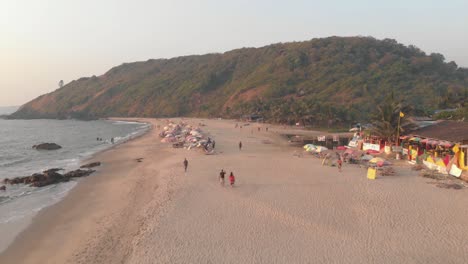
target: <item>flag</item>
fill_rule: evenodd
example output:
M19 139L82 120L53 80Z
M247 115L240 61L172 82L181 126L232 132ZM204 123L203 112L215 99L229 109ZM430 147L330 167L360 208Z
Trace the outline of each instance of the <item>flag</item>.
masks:
M401 116L399 117L404 117L404 113L400 111L399 115Z
M452 149L454 153L455 153L459 152L460 148L459 150L459 146L457 143Z

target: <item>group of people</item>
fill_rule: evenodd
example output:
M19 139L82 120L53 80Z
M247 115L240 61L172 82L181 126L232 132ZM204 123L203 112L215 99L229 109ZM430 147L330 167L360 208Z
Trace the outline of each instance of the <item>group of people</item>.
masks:
M219 176L219 180L221 185L224 186L226 172L222 169L220 172ZM230 171L229 180L231 187L233 187L235 182L235 177L232 171L231 173Z
M99 141L103 141L103 138L97 137L96 140ZM114 138L112 137L110 141L111 141L112 144L114 144Z
M219 174L219 180L221 185L224 186L225 181L225 177L226 173L223 168ZM232 171L231 173L230 171L229 180L231 187L234 187L235 181L235 177ZM189 164L187 159L185 157L183 162L184 170L186 172L187 172L188 164Z

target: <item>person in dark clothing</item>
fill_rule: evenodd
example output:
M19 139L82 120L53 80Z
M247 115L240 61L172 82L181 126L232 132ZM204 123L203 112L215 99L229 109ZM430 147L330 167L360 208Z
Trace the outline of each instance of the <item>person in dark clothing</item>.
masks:
M215 147L215 140L213 140L212 142L213 150Z
M240 140L239 145L239 150L243 149L242 148L242 142Z
M220 183L223 187L224 185L225 176L226 172L222 169L220 173L219 179L220 181Z
M114 138L112 136L111 141L111 143L114 144Z
M186 173L188 166L188 161L185 157L183 163L185 171Z

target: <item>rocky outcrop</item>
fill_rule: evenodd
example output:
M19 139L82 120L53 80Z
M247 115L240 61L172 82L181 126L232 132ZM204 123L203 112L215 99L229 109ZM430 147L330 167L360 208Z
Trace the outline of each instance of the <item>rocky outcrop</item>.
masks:
M42 144L34 145L32 148L39 150L56 150L62 148L61 146L55 143L40 143Z
M35 173L30 176L18 177L11 179L6 178L3 181L4 184L28 184L34 187L40 187L52 184L69 181L71 178L82 177L87 176L96 171L94 170L84 170L80 169L68 172L64 174L59 173L62 169L53 168L55 169L51 169L41 172L43 173Z
M101 162L94 162L80 166L80 168L91 168L96 167L101 165Z

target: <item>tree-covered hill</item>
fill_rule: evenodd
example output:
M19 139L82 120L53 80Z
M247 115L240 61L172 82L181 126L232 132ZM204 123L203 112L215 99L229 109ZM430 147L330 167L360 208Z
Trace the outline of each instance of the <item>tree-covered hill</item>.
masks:
M83 78L69 83L54 92L41 96L25 105L10 117L15 118L92 118L114 116L162 117L177 116L191 116L234 117L257 113L274 122L292 122L300 120L316 124L332 120L345 123L368 118L375 109L375 105L381 103L392 91L397 101L411 107L417 115L434 109L456 107L465 103L468 95L468 69L459 68L454 62L446 63L442 54L426 54L414 46L405 46L391 39L378 40L370 37L330 37L301 42L275 44L259 48L243 48L223 53L152 60L123 64L98 77Z

